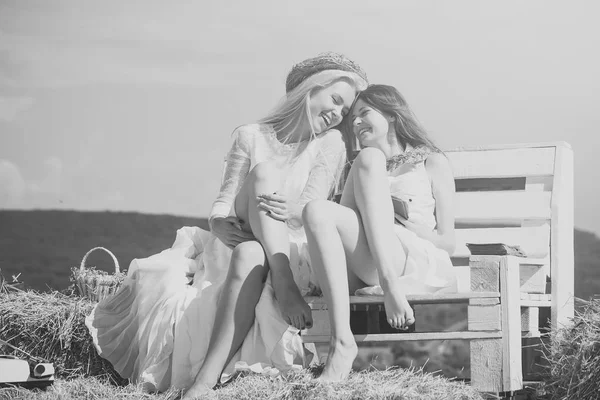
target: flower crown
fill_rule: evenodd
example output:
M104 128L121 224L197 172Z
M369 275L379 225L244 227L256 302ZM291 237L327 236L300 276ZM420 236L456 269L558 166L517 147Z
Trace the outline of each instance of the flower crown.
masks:
M293 66L286 79L286 92L288 93L309 77L319 72L326 70L337 70L355 73L367 81L367 76L364 70L357 64L343 55L335 52L327 52L300 62Z

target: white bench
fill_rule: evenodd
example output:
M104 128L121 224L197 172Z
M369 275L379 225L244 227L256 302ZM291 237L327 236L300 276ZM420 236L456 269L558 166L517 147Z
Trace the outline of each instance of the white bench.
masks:
M461 339L470 341L471 384L483 392L512 392L523 388L522 361L522 337L540 337L539 327L547 324L539 319L539 308L551 308L551 327L568 324L573 316L574 265L573 184L573 154L569 145L563 142L553 143L502 145L497 146L463 147L446 152L453 169L457 189L456 200L456 227L457 247L452 259L459 278L459 292L451 294L408 296L411 305L463 302L468 304L468 330L455 332L367 333L354 336L358 342L387 342L396 341ZM313 310L314 326L310 329L302 332L305 343L325 343L329 341L330 330L326 304L321 297L306 298ZM529 257L501 256L472 256L464 243L501 243L520 246ZM382 298L374 296L350 296L351 309L370 307L381 310ZM377 323L366 321L376 331Z

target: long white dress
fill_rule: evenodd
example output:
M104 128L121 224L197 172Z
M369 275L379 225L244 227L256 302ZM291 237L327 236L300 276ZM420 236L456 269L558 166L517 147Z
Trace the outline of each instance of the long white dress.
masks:
M120 375L144 386L149 391L163 391L171 387L186 389L191 385L205 358L217 310L217 304L232 252L211 233L196 227L185 227L178 230L175 242L171 248L147 258L133 260L130 265L127 278L115 295L98 304L85 321L99 354L111 362ZM211 217L232 215L234 200L250 170L259 162L276 161L287 177L281 192L302 205L313 199L327 198L337 180L345 162L345 148L339 131L331 130L308 143L285 145L278 141L271 125L244 125L235 131L233 144L228 154L223 183L219 195L212 208ZM247 369L269 373L274 373L304 366L307 362L298 331L283 320L268 277L256 309L256 319L242 346L225 369L222 379L226 379L237 369ZM305 233L299 221L288 221L290 245L290 265L296 283L304 295L314 287L315 281L310 270ZM300 150L300 155L290 164L290 154ZM193 276L193 285L189 284L189 276Z
M425 294L457 291L457 278L449 254L429 241L420 237L400 224L394 224L394 231L405 251L407 258L402 275L398 278L404 294ZM419 150L408 145L404 155L407 161L389 173L388 180L391 195L399 198L408 203L409 218L412 222L424 224L432 230L436 228L435 208L436 202L433 196L430 178L425 166L424 160L414 162L410 159L419 159ZM356 295L384 295L381 286L377 285L356 290Z

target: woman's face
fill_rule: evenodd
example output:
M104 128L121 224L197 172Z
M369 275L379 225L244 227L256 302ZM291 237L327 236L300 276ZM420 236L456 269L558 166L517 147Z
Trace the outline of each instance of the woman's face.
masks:
M310 122L315 133L320 134L340 124L343 118L348 112L353 102L356 95L356 91L351 85L344 81L339 81L312 94L309 99L309 109L311 118Z
M387 136L390 126L390 120L388 116L386 116L365 102L361 99L359 99L354 106L351 117L352 127L354 135L356 136L362 147L372 147L383 141L387 141Z

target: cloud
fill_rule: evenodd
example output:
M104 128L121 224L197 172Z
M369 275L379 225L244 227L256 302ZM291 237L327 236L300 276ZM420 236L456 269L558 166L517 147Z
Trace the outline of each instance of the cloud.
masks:
M17 165L7 160L0 160L0 208L20 209L43 208L65 208L67 205L63 203L64 194L64 184L63 163L59 158L51 157L44 161L43 166L45 173L41 179L37 180L28 180L24 178L22 173Z
M34 103L34 99L30 97L0 97L0 120L9 122L14 120L20 112L22 112L30 108Z
M0 160L0 208L18 208L26 190L26 184L17 166L9 161L5 160Z

